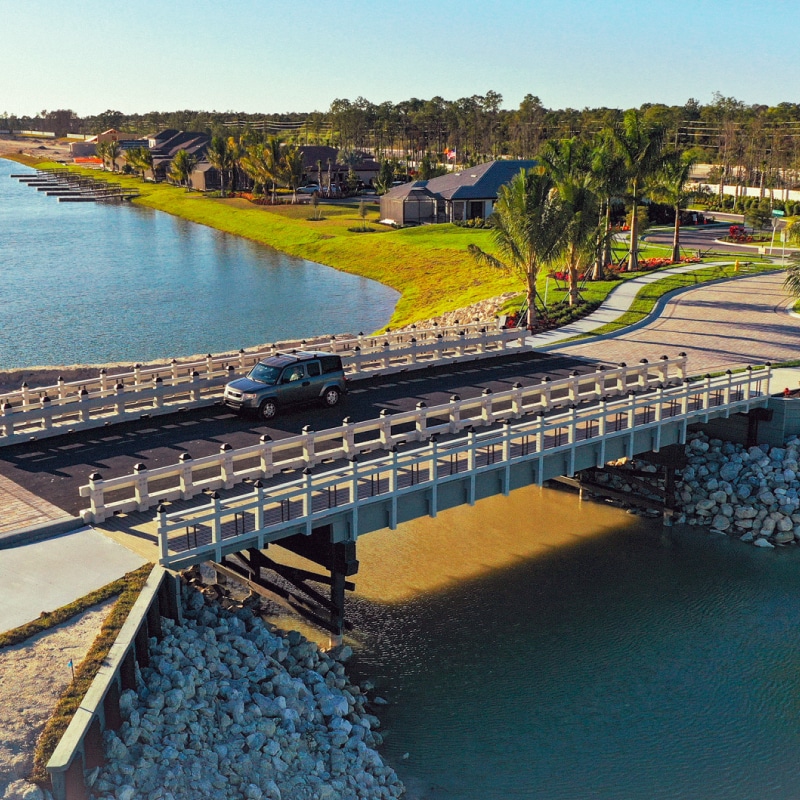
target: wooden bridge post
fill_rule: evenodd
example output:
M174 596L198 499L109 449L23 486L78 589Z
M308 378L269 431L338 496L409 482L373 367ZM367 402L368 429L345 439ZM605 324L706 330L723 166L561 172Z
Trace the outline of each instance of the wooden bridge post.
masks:
M273 463L272 440L268 434L265 434L260 437L259 441L261 445L260 452L260 469L262 478L267 478L271 476L273 472Z
M183 452L179 457L179 463L181 467L180 482L181 498L185 500L190 498L194 495L193 486L192 456L187 452Z

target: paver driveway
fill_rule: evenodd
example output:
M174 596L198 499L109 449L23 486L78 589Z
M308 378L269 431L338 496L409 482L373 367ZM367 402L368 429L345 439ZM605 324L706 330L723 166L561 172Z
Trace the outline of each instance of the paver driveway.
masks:
M686 292L669 301L657 319L636 330L623 332L613 337L578 345L553 348L554 352L617 363L621 362L634 363L642 358L653 360L664 354L672 356L684 350L689 357L689 370L692 375L732 368L800 358L800 319L787 313L793 302L786 295L782 287L784 273L771 273L697 288Z

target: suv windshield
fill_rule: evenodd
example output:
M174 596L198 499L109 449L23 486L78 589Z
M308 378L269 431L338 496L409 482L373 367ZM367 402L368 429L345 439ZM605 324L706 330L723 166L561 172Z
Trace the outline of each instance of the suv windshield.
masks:
M269 385L274 385L277 381L281 371L280 367L271 366L261 363L257 363L247 376L252 380Z

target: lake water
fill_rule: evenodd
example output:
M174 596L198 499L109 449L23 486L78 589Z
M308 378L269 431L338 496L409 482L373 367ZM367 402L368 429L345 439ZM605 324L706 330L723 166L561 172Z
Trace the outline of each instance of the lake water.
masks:
M34 171L0 158L0 369L35 365L135 361L228 350L281 340L321 334L377 330L388 322L399 294L386 286L301 259L292 258L270 248L162 213L130 204L63 203L7 176Z
M800 550L766 551L694 528L669 530L601 503L583 502L567 492L531 487L483 502L359 538L357 592L347 600L349 617L354 624L352 669L358 680L371 679L391 704L378 710L386 738L383 752L407 784L409 800L582 800L587 797L614 800L790 800L800 793Z

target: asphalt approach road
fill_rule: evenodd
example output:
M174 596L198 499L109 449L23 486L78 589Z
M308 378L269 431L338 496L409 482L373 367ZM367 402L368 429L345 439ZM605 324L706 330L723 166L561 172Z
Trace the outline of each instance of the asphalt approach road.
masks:
M346 415L354 422L374 418L384 409L394 412L412 410L420 400L431 406L447 403L454 393L465 399L479 396L486 387L496 392L510 389L517 380L524 386L539 384L546 375L554 379L568 376L572 371L593 372L597 361L563 354L554 355L528 352L459 365L451 365L351 383L350 393L337 407L330 409L314 404L283 412L268 425L254 417L242 417L221 406L206 407L47 439L0 449L0 473L70 514L77 515L87 502L79 496L79 486L86 484L91 473L98 472L105 478L131 473L138 462L149 468L176 464L181 453L188 452L195 458L217 453L222 444L227 443L236 448L257 444L261 435L266 434L276 440L299 434L306 424L316 431L338 426Z
M682 227L680 231L680 245L683 255L696 255L699 250L703 254L710 249L716 252L729 252L738 256L747 254L754 258L758 256L757 245L739 245L716 242L728 233L728 226L714 226ZM671 230L659 230L645 234L644 239L647 243L672 246L675 231ZM780 256L780 248L777 248L776 254Z

